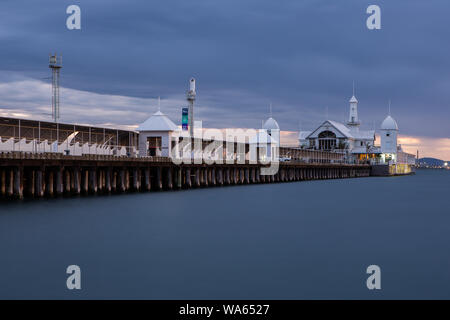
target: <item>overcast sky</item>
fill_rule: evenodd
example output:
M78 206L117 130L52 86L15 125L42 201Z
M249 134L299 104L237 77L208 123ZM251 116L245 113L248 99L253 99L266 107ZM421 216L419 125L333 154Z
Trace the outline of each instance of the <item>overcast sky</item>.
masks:
M365 128L378 128L388 111L388 100L392 99L392 114L399 124L401 135L441 140L450 138L449 112L450 92L450 29L449 24L450 0L297 0L293 1L239 0L125 0L0 0L0 111L7 115L47 117L50 112L48 53L57 52L63 55L61 107L62 121L95 124L134 125L144 121L156 108L156 97L161 95L163 111L179 124L189 77L194 76L197 80L198 99L196 112L205 127L259 127L269 111L269 103L273 102L273 114L283 130L311 129L327 117L341 122L348 113L348 101L352 93L352 82L355 81L361 121ZM82 29L71 31L66 28L66 8L72 4L80 5L82 12ZM368 30L366 26L366 9L371 4L380 5L382 12L382 30Z

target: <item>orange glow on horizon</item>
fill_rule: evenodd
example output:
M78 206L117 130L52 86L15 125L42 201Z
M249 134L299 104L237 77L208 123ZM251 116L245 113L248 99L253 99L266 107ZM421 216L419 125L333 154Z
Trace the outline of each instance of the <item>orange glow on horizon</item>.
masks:
M419 158L428 157L437 158L446 161L450 161L450 138L438 138L415 136L398 135L398 144L401 144L404 151L416 155L418 149L419 151ZM281 131L280 137L282 145L291 146L298 146L298 131ZM377 134L375 144L380 146L380 138Z

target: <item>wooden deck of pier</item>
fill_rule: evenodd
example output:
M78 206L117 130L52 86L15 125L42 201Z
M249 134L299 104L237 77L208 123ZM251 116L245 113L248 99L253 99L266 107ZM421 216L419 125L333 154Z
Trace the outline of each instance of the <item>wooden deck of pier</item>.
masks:
M273 175L260 175L262 165L249 163L217 164L209 165L205 163L174 164L170 158L158 157L150 157L140 158L97 155L69 156L56 153L36 153L8 152L0 154L0 195L5 198L42 197L46 196L50 197L68 195L105 193L115 193L192 188L242 184L248 184L282 182L322 179L337 179L369 176L371 168L369 164L356 164L305 162L298 160L279 163L279 171Z

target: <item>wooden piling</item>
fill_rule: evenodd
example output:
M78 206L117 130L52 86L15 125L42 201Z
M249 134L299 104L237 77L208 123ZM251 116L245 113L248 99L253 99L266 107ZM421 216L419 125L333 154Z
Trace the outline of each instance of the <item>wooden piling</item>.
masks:
M54 175L52 170L50 169L48 173L47 186L47 193L49 196L53 196L54 185L54 181L53 177Z
M244 171L244 182L245 184L249 184L250 182L250 177L249 168L245 168Z
M211 168L210 173L211 181L211 185L215 186L216 184L216 170L213 166L213 168Z
M230 169L228 168L223 169L225 170L225 182L228 186L229 185L231 184L230 173Z
M113 169L111 173L112 175L112 184L111 188L112 192L117 192L118 188L118 172L114 170Z
M185 171L185 187L190 188L192 187L191 178L191 170L188 166Z
M57 196L62 195L63 191L63 181L62 176L63 178L62 171L63 170L61 167L57 167L59 168L56 168L55 182L56 191L55 189Z
M68 194L70 194L71 190L71 181L70 176L71 178L70 172L67 168L65 171L65 192Z
M259 175L259 179L261 183L265 183L266 181L265 182L266 178L266 175L264 175L260 173Z
M103 190L103 171L100 167L97 172L97 192L102 192Z
M14 196L17 198L23 198L23 185L22 183L23 177L21 168L17 167L15 168L14 169Z
M111 186L111 169L112 168L108 167L105 172L105 186L106 192L110 193L112 189Z
M126 190L125 171L123 168L121 168L119 174L119 188L120 192L125 192Z
M167 181L166 185L168 189L172 189L173 187L172 172L172 168L170 167L168 168L167 169L167 175L166 179Z
M203 168L202 171L202 185L204 186L208 186L208 168Z
M223 185L224 183L223 177L223 173L224 169L221 167L217 169L217 175L218 183L219 185Z
M35 169L34 171L33 169L29 171L27 185L28 183L28 191L27 191L30 196L33 197L35 196L35 183L36 185L35 178Z
M80 183L81 177L80 168L76 167L74 167L73 172L73 186L74 186L72 190L73 193L78 195L81 191L81 187Z
M1 193L2 197L5 197L6 195L6 185L7 187L6 178L6 173L5 169L0 169L1 188Z
M139 179L138 168L133 168L133 190L138 191L140 190L140 183Z
M37 197L43 197L44 193L43 184L44 183L43 178L43 170L40 168L36 170L35 184L36 182L35 191L36 191L35 193Z
M196 168L195 171L195 185L196 187L200 187L201 185L200 176L201 172L200 174L201 169L200 168Z
M129 191L130 189L130 173L128 169L129 168L125 168L125 187L126 191Z
M156 187L159 191L160 190L163 188L162 177L162 168L158 166L156 169Z
M89 172L89 185L88 183L89 188L89 192L94 193L96 193L98 188L97 185L97 171L94 169L90 169Z
M83 193L87 194L89 191L89 171L88 169L84 169L83 171L82 169L82 189Z
M182 168L180 167L179 166L176 170L176 187L179 189L183 188L182 187L182 176L183 178L182 172Z
M145 187L146 190L149 191L151 190L151 184L150 167L149 169L148 167L144 169L144 173Z

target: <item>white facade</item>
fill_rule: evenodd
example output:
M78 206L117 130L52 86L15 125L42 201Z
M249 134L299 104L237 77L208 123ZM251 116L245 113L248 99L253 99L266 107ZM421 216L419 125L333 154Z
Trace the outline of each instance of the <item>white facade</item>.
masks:
M375 130L360 130L360 125L357 106L358 102L354 94L350 100L349 119L346 125L335 121L328 120L323 123L313 131L300 131L298 139L301 148L305 148L319 150L343 150L349 154L353 154L352 159L368 161L379 164L394 164L396 165L405 164L412 165L416 156L404 152L398 144L398 126L396 121L389 115L383 121L380 128L381 146L375 146Z
M319 127L312 131L300 131L299 136L299 143L300 147L318 150L344 150L350 153L357 154L373 152L375 141L375 130L360 130L360 124L358 114L358 101L354 95L353 95L349 101L349 115L348 122L345 124L335 121L329 120L324 121Z
M358 101L354 95L353 95L349 102L350 102L350 109L349 116L348 125L352 125L359 126L358 113L358 105L357 107Z
M263 162L265 161L274 160L274 158L277 154L276 150L277 146L276 141L268 134L266 130L263 129L258 131L256 135L251 138L249 142L250 146L250 159L248 160L254 161L258 160Z
M179 130L177 126L164 114L160 110L154 114L138 127L137 131L139 132L139 154L141 157L150 156L158 156L169 157L171 153L171 139L174 132Z
M267 119L263 125L262 129L266 131L267 133L271 138L273 142L274 143L278 144L279 147L280 143L280 128L277 122L274 118L270 117Z
M380 128L381 144L381 152L385 154L393 154L397 153L397 142L398 130L398 126L395 120L389 115L385 119L382 124Z
M303 131L299 133L300 141L299 139L300 146L303 146L307 148L312 148L318 150L322 150L345 149L350 150L362 148L369 148L374 146L375 138L375 131L373 130L366 131L358 130L357 131L352 128L350 128L343 124L332 120L327 120L321 124L318 128L311 132L307 131Z

